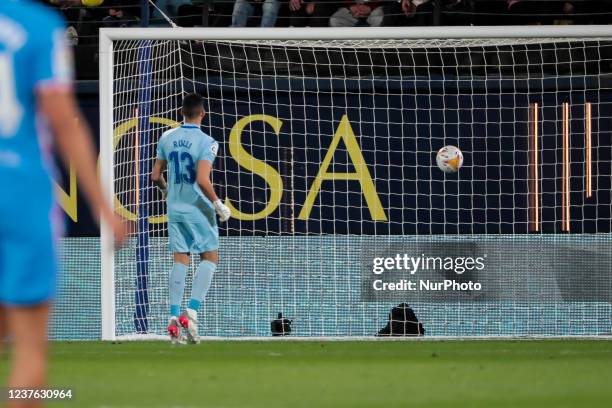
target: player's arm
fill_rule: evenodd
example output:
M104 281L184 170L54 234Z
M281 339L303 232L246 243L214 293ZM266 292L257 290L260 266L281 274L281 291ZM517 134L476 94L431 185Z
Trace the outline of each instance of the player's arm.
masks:
M39 110L45 117L52 131L58 151L66 165L73 164L79 177L79 183L96 217L107 223L112 228L117 244L121 244L125 237L126 232L124 223L117 217L104 197L98 179L95 165L96 161L91 133L77 106L73 93L69 88L49 86L37 88L37 98Z
M167 195L167 183L163 175L163 172L166 168L167 164L166 160L161 159L157 158L152 170L150 177L152 183L156 185L161 191L165 199Z
M197 181L196 179L198 185L206 197L212 202L221 222L227 221L231 215L230 209L219 199L214 190L211 179L212 162L206 160L201 160L198 162Z

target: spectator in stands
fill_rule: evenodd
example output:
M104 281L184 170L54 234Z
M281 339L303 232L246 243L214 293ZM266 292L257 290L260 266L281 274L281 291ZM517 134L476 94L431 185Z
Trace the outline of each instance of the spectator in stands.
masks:
M329 18L333 10L333 6L329 1L323 0L289 0L290 20L290 25L296 27L303 27L307 26L312 27L324 27L328 26Z
M340 8L330 17L329 24L332 27L343 27L366 26L378 27L382 25L384 17L384 12L379 2L375 0L370 1L366 0L359 0L355 1L347 0L345 7Z
M81 24L88 14L85 11L82 7L87 5L81 0L48 0L42 2L50 4L60 9L67 23L66 34L66 38L69 44L76 46L79 42L79 36L81 29Z
M401 25L424 26L431 25L432 21L431 16L433 6L431 0L400 0L401 8L405 18Z
M203 16L204 11L208 12L208 6L214 0L157 0L156 4L157 8L153 8L152 20L152 24L166 26L167 22L160 12L160 11L178 25L182 27L189 27L207 25L207 17Z
M125 0L106 0L105 5L109 8L106 16L103 20L103 24L107 27L127 27L137 25L139 22L140 8L140 3L136 0L127 1Z
M262 10L262 14L260 26L263 27L274 27L277 19L280 6L279 0L236 0L233 9L231 27L246 27L248 23L248 19L254 14L256 6L261 6Z
M558 25L570 25L575 23L574 17L575 13L575 9L574 5L570 2L563 2L560 7L562 15L558 16L554 19L553 24Z

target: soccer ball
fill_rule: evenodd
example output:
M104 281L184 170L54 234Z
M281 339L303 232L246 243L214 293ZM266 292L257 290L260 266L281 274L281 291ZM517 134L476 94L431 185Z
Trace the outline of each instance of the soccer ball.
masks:
M457 147L450 145L442 147L437 154L436 161L438 166L443 172L448 173L454 173L458 171L461 167L463 163L463 154Z

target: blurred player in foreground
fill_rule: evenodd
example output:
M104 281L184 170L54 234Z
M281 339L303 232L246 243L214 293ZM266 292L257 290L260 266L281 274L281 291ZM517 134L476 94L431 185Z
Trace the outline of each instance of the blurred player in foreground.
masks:
M46 385L47 361L47 326L50 304L55 294L57 268L55 242L61 233L63 216L54 202L51 179L53 142L65 163L72 162L77 172L81 187L93 210L112 229L119 244L123 241L125 234L124 225L115 215L103 197L96 173L96 158L89 131L78 109L72 89L72 65L70 51L64 43L64 25L61 19L52 12L29 1L0 1L0 179L3 191L0 206L0 349L8 338L13 352L11 375L8 380L8 388L40 388ZM30 401L20 401L9 407L37 407L38 403Z
M174 265L170 273L169 287L170 315L168 333L172 342L181 342L180 327L185 328L187 338L190 343L199 343L197 312L211 285L212 279L218 263L219 234L215 215L215 211L222 222L227 221L231 214L230 210L216 195L211 180L211 171L218 149L218 143L211 137L200 130L200 126L205 114L202 98L196 94L189 94L183 99L182 112L184 123L179 127L165 132L160 139L157 150L157 158L150 178L167 198L169 247L173 254ZM197 253L200 257L200 263L194 276L189 306L181 316L180 311L191 253ZM168 183L164 178L162 172L168 167Z

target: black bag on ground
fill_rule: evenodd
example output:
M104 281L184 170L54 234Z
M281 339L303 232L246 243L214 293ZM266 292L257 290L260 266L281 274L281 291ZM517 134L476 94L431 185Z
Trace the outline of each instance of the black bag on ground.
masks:
M392 308L389 314L389 319L386 325L378 332L377 336L423 336L425 332L423 326L412 309L406 303L402 303Z
M282 313L278 313L278 317L271 322L271 331L273 336L285 336L291 334L291 328L292 320L283 317Z

